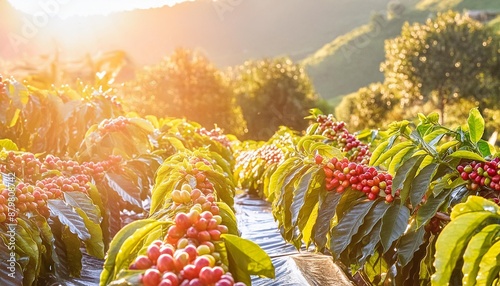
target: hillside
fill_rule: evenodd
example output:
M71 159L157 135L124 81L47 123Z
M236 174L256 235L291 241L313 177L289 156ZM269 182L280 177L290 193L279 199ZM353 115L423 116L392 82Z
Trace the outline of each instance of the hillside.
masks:
M475 10L500 11L500 1L487 1L467 0L461 1L449 0L445 1L435 0L423 0L419 1L405 2L405 10L400 16L387 20L385 13L372 18L371 22L358 27L326 44L320 49L303 60L318 92L333 104L337 104L344 95L354 92L370 83L383 80L383 75L379 70L380 63L384 60L384 40L399 36L403 22L422 22L435 12L449 9L464 10ZM498 19L492 22L497 23Z
M199 48L219 67L241 64L246 59L289 55L294 59L301 59L318 49L327 42L365 23L369 18L371 11L385 9L387 0L317 0L312 6L310 1L300 0L283 0L269 1L265 0L213 2L206 0L187 2L171 7L117 13L107 17L101 16L76 17L63 20L52 16L47 25L39 28L34 37L14 51L10 45L4 45L0 53L0 58L16 58L22 55L32 57L39 53L53 53L58 49L61 55L71 58L80 57L87 53L122 49L126 51L134 62L139 65L154 63L178 47ZM23 21L19 19L6 29L0 30L0 41L7 44L9 34L22 34ZM0 20L8 16L9 9L0 9ZM25 14L24 18L30 20L31 16ZM1 4L5 6L5 0L0 0Z

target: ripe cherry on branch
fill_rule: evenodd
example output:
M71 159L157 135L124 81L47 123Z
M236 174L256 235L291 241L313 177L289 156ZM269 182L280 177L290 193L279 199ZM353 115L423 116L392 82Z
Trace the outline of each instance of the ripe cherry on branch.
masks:
M461 178L466 182L466 186L469 191L476 192L482 195L498 204L500 196L500 158L493 158L492 160L485 162L467 162L457 166L457 170L460 174Z
M371 154L369 150L369 146L358 140L354 135L350 134L346 127L344 122L335 120L332 114L329 115L318 115L316 120L319 125L315 133L322 135L326 137L333 142L334 146L338 148L343 152L347 152L346 157L352 162L363 164L368 164Z
M369 200L374 200L378 197L384 197L387 202L392 202L395 197L399 196L399 190L395 190L393 194L392 185L392 177L389 173L379 171L373 167L369 167L365 165L351 162L346 158L340 160L336 158L333 158L322 166L325 173L325 180L327 192L335 190L338 193L342 193L349 188L365 193ZM322 163L324 160L318 160L316 156L316 162Z

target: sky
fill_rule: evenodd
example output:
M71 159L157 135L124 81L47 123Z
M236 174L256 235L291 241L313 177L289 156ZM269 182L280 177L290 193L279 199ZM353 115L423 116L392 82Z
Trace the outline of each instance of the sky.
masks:
M172 6L178 3L186 1L187 0L8 0L12 5L15 8L23 12L34 15L37 13L56 14L60 17L63 18L74 16L105 15L115 12L139 9L143 9L159 7L167 5Z

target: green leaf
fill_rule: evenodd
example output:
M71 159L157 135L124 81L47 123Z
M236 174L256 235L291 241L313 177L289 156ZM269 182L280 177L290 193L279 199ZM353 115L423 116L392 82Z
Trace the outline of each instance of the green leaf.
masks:
M464 262L462 269L463 277L463 286L469 286L476 285L476 280L479 270L481 260L500 234L500 225L496 224L493 225L489 225L484 228L478 233L473 236L469 242L463 256Z
M71 277L80 277L80 273L82 268L82 258L83 256L80 250L81 242L78 236L70 231L68 227L64 227L61 238L64 244L66 253L66 261L68 269L69 267L69 272Z
M99 223L94 222L93 220L89 218L85 212L79 208L75 208L76 212L83 218L85 225L91 235L90 239L84 241L88 254L95 257L99 259L104 259L104 249L103 234Z
M402 236L398 248L398 253L397 251L398 258L403 267L407 265L411 260L413 258L414 254L424 242L425 228L418 228L420 229L410 231Z
M142 285L142 277L144 273L144 270L123 270L118 273L116 280L112 281L108 286L127 286L138 285Z
M402 162L407 160L414 155L415 147L411 146L404 149L403 149L393 157L390 161L388 168L388 173L394 176L396 172L396 171L400 166Z
M485 253L481 260L479 267L479 271L477 279L477 284L475 285L482 286L486 286L493 285L493 281L499 276L500 266L500 241L498 241L492 245L490 249Z
M118 174L110 173L106 173L104 179L110 189L114 191L125 201L142 209L142 205L140 197L140 191L139 187L135 185L129 180L123 176Z
M463 254L465 247L471 238L477 231L482 229L486 225L490 224L495 215L489 212L475 212L461 215L452 220L443 230L436 241L436 252L434 264L436 271L431 280L432 285L446 285L450 280L452 273Z
M439 114L437 112L433 112L427 115L427 122L429 123L438 124L439 120Z
M146 230L152 230L156 225L157 221L150 219L145 219L132 222L121 229L115 236L111 242L109 249L106 256L106 259L103 266L103 270L100 277L100 285L108 285L114 278L118 274L115 272L116 266L120 261L117 261L117 257L120 252L122 252L122 247L124 244L136 231L148 229ZM144 236L148 231L143 231Z
M477 142L478 149L483 157L486 157L496 153L496 151L494 146L493 146L486 141L481 139L479 142Z
M483 198L479 196L469 196L466 202L458 204L454 207L450 215L452 220L462 215L467 214L473 212L489 212L500 215L500 207L493 202L489 200Z
M303 240L306 244L306 248L309 248L313 234L313 228L318 216L318 209L319 205L317 202L312 209L312 210L306 222L302 228L301 228L299 224L299 229L302 233Z
M430 185L433 175L439 166L439 164L435 163L431 163L422 169L418 175L413 179L411 185L410 198L410 202L413 207L420 203L424 195L427 191Z
M322 182L325 178L324 173L320 171L321 172L316 172L315 176L312 178L311 185L307 191L305 195L304 202L298 214L296 223L301 231L310 219L311 213L314 207L318 205L318 202L320 194L324 189Z
M380 222L382 218L385 214L387 210L390 206L390 204L386 203L384 199L380 198L376 200L376 204L369 212L365 217L363 223L360 227L358 232L352 240L351 245L353 245L366 238L372 231L375 225Z
M370 160L369 165L373 165L379 158L386 149L389 144L389 142L388 140L379 144L376 148L372 153L372 155L370 158Z
M73 191L75 192L64 192L64 198L65 202L75 208L79 208L84 211L90 220L97 224L98 224L102 221L100 210L85 193L79 192Z
M0 147L6 149L4 150L13 151L17 151L19 150L17 146L12 140L8 139L0 139Z
M14 112L14 113L11 119L10 124L7 125L7 127L11 128L15 126L17 123L19 119L21 113L21 109L16 109Z
M165 180L161 181L157 180L157 181L152 191L151 198L151 204L150 213L151 215L155 213L161 209L167 199L171 198L171 193L182 178L181 174L175 171L172 175Z
M306 196L309 192L315 190L311 185L315 182L313 175L317 174L320 169L314 166L307 171L300 179L298 186L294 189L293 193L293 197L290 209L291 215L291 222L293 226L297 225L297 221L301 210L304 205ZM311 210L309 207L309 211ZM314 197L317 198L317 196Z
M393 146L388 150L384 152L381 155L376 161L369 165L376 166L377 166L383 163L388 159L394 156L404 149L413 146L413 142L411 141L407 141L400 143Z
M341 198L338 203L336 208L336 212L337 216L342 217L347 213L348 209L353 205L359 200L362 200L366 198L366 195L359 191L351 189L353 188L349 188L341 194Z
M482 137L484 132L485 124L484 120L479 111L478 108L474 108L470 110L468 119L469 135L470 139L473 143L477 143L481 138Z
M251 285L250 275L257 275L270 278L275 278L275 270L271 260L267 253L261 249L258 245L253 242L234 235L224 234L221 236L225 244L229 260L229 270L234 276L235 280L243 282L247 285Z
M347 247L351 241L351 240L358 231L359 227L363 224L365 217L370 210L373 205L375 201L368 200L370 201L364 201L360 203L355 205L350 209L347 212L342 218L336 226L332 229L331 234L330 250L333 252L333 256L335 260L339 258L341 254Z
M39 236L40 235L36 227L32 230L30 227L22 218L18 218L18 224L15 228L15 240L16 248L13 250L22 257L28 259L28 263L23 269L24 283L29 286L36 278L39 274L41 260L40 259L40 248L41 240ZM36 240L40 240L38 244Z
M436 213L439 208L445 203L446 199L449 195L449 192L441 192L437 197L433 194L428 197L426 203L420 206L421 207L417 210L416 223L417 228L419 228L427 223Z
M486 160L484 158L477 154L470 151L464 150L459 150L448 156L455 158L466 159L468 159L473 160L481 162L486 162Z
M400 194L402 204L405 202L408 195L410 184L414 177L421 163L425 156L424 154L420 156L416 156L411 158L405 162L403 164L397 171L393 179L392 191L395 192L399 189L403 191ZM403 188L406 183L407 187L404 191Z
M335 214L336 207L342 195L335 192L327 192L325 197L320 198L319 205L318 218L313 228L314 238L315 244L318 249L322 250L326 244L327 240L326 235L330 230L330 223Z
M388 209L382 220L382 227L380 235L382 247L383 247L384 253L389 249L393 242L397 239L404 233L406 229L408 224L408 220L410 216L410 212L408 208L404 205L399 204L395 203Z
M283 183L289 172L299 167L299 159L293 157L286 160L285 162L281 163L276 171L271 177L270 183L268 189L264 190L264 194L267 199L272 202L275 196L275 192L278 192L281 188Z
M74 211L72 207L67 205L64 201L57 199L53 199L47 201L50 213L52 217L57 217L63 225L68 226L70 231L75 234L82 240L87 240L91 238L91 236L88 230L85 225L83 218L79 214Z
M113 273L118 273L121 269L126 269L135 257L140 249L142 245L143 240L152 232L158 228L172 224L172 221L154 221L138 229L135 229L135 232L124 240L116 255L116 258ZM112 251L110 246L110 250L107 252Z
M233 211L226 203L222 202L216 202L216 203L219 208L220 212L219 214L222 218L222 224L228 227L228 231L230 234L239 235L239 230L238 230L236 217Z
M375 251L380 241L380 234L382 227L382 220L379 220L375 225L370 233L367 237L362 240L367 242L366 243L363 247L362 247L360 251L362 254L361 258L358 260L360 265L362 266L366 261Z

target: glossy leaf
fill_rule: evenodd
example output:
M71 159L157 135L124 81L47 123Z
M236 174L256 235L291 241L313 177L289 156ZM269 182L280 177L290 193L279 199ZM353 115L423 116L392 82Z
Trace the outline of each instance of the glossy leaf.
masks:
M313 229L314 237L314 241L317 248L321 250L325 247L327 240L326 236L330 229L330 223L335 214L336 208L339 201L342 195L335 192L327 192L324 197L320 198L319 203L318 218L315 223Z
M477 279L477 283L476 285L480 286L484 286L493 285L494 280L498 278L500 270L500 241L496 241L491 247L484 255L481 260L479 267L479 271Z
M106 173L104 178L106 182L110 189L114 191L125 201L137 207L142 208L142 204L140 198L140 189L134 184L129 180L120 174Z
M400 238L405 231L408 224L408 220L410 216L410 212L407 207L396 202L388 209L384 216L382 220L382 227L380 235L381 239L381 243L383 248L384 253L389 249L391 245L396 239Z
M403 189L405 183L407 187L402 191L400 195L402 204L404 203L409 194L409 190L413 179L421 163L425 156L415 156L404 162L402 166L398 169L393 179L393 192L399 189Z
M470 110L468 119L469 135L470 139L473 143L477 143L481 138L482 137L484 132L485 124L484 120L479 111L478 108L474 108Z
M373 162L370 162L372 166L377 166L383 163L388 159L391 158L400 152L404 149L412 146L413 144L414 143L410 141L406 141L392 146L389 150L383 152L379 158L378 156L378 159L372 163Z
M473 160L481 162L486 162L486 160L481 156L477 154L470 151L464 150L458 150L450 155L450 157L456 158Z
M498 238L500 235L500 224L495 224L493 225L489 225L484 228L478 233L473 236L469 241L463 256L464 262L462 269L462 272L464 276L462 281L464 286L469 286L476 285L476 280L479 270L481 260L488 251L492 245Z
M18 151L19 150L17 146L12 140L8 139L0 139L0 147L6 150Z
M437 196L433 195L433 194L428 197L426 203L420 206L417 212L416 219L415 218L417 228L419 228L427 223L431 218L435 216L436 213L439 209L445 202L446 198L449 196L449 192L442 192Z
M424 242L424 238L425 232L424 228L420 228L416 230L411 230L402 236L398 248L398 259L403 267L412 261L411 260L414 256L414 254Z
M253 242L234 235L226 234L221 236L225 243L229 260L229 269L236 281L241 281L248 285L251 285L250 275L258 275L263 277L274 278L275 276L275 270L271 260L267 253L262 250L258 245Z
M446 285L450 280L452 273L456 266L458 261L462 256L467 244L474 234L488 224L495 218L495 215L489 212L476 212L460 215L455 218L443 229L436 242L436 253L434 265L436 269L436 273L432 277L432 285Z
M410 201L411 205L415 207L419 203L420 203L424 195L429 188L432 179L434 174L439 166L439 164L435 163L431 163L422 169L416 177L412 180L410 192Z
M364 223L365 217L370 210L373 205L375 201L366 201L355 205L347 212L333 229L332 228L331 234L330 249L333 253L334 259L338 259L340 255L347 247L351 241L351 240L358 231L359 227Z
M112 240L103 266L103 270L100 277L100 285L106 285L110 283L114 278L117 274L116 269L117 269L116 265L120 262L116 260L118 255L121 251L122 247L126 240L130 238L135 232L148 226L154 228L156 221L151 219L141 220L135 221L127 225L118 232Z
M91 236L88 230L85 225L83 218L62 200L52 199L54 200L48 200L47 203L51 216L57 217L62 224L69 227L70 231L75 234L82 240L87 240L91 238Z

